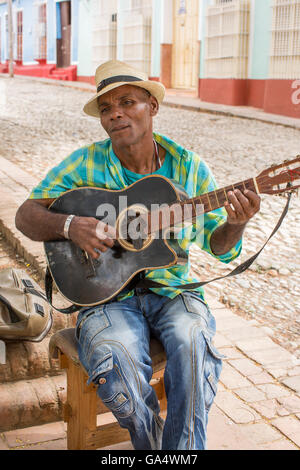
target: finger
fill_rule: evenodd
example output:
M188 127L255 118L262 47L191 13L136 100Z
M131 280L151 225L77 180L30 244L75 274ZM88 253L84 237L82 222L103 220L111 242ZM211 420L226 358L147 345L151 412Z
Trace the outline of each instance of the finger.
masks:
M235 211L232 207L229 202L226 202L224 205L225 208L227 212L229 218L233 220L235 220L237 216L236 212Z
M105 244L104 241L94 238L94 239L90 241L88 248L89 254L91 254L94 258L99 256L99 252L98 254L97 251L104 253L111 247ZM95 255L96 252L96 257Z
M97 247L93 246L91 246L86 250L89 255L94 259L98 259L101 255L101 253L105 253L108 249L109 248L104 245L100 244L97 244Z
M107 224L106 224L105 228L104 232L105 231L107 237L114 238L115 240L116 236L116 228Z
M103 223L101 221L97 223L96 230L96 234L99 239L103 240L107 238L116 239L116 229L113 227Z
M259 208L260 206L261 199L259 195L254 192L250 190L246 190L245 189L244 194L248 199L249 200L251 205L255 208Z
M112 248L114 245L114 240L110 238L106 238L102 240L102 244L108 247Z
M251 216L253 212L252 204L251 202L241 191L237 190L234 192L236 197L239 202L244 214L248 215L246 216Z
M236 215L242 216L244 215L244 211L243 208L236 195L234 192L229 192L228 195L229 202L232 204L234 211L238 214Z

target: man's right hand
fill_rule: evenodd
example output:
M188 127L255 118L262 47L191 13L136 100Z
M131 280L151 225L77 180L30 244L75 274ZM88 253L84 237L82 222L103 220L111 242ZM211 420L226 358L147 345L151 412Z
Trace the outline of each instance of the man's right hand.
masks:
M69 236L71 240L90 255L94 259L99 258L100 254L94 250L98 250L101 252L105 252L114 246L114 241L116 238L116 230L112 227L92 217L81 217L75 216L72 220L69 229Z
M32 240L43 242L64 239L64 226L67 215L50 211L48 209L55 199L42 199L32 200L28 199L19 208L16 215L16 227L25 235ZM96 259L101 255L94 249L104 252L113 246L116 238L115 229L93 217L83 217L75 216L72 220L69 229L69 238L83 250L87 252L92 258Z

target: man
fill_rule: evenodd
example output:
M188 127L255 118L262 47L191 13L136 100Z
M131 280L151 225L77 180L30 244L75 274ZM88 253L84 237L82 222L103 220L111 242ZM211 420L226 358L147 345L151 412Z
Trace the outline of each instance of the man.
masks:
M215 321L204 299L201 287L191 292L178 287L194 280L190 276L188 263L183 266L146 271L146 278L162 283L162 288L143 289L126 287L116 297L106 304L82 309L78 315L76 331L80 358L89 375L89 381L98 385L97 393L117 418L121 426L128 428L135 449L204 449L206 444L206 432L208 413L214 399L221 370L222 358L212 345L212 339L215 333ZM180 183L190 197L215 190L216 184L210 170L200 157L165 137L153 132L152 122L164 97L164 88L162 84L148 80L146 75L119 61L110 61L98 67L96 74L97 94L85 105L84 110L88 115L98 117L109 138L76 151L50 172L18 210L16 217L16 227L33 240L44 241L69 238L95 259L114 245L115 227L101 227L101 222L92 217L77 217L54 213L47 210L51 202L66 190L82 186L96 186L119 191L148 174L159 174ZM188 253L190 245L195 241L207 252L226 263L240 254L243 232L247 223L259 209L261 199L252 191L237 191L228 192L225 208L205 214L203 226L195 232L187 231L180 242L181 247ZM150 333L160 340L166 352L167 362L164 378L168 404L166 422L159 417L159 407L155 393L149 383L152 373L149 345Z

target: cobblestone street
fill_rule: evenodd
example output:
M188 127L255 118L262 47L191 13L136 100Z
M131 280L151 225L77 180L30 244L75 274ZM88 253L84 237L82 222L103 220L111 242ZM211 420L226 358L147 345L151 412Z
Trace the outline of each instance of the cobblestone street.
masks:
M38 178L42 178L47 171L79 147L107 137L97 120L84 115L82 107L92 94L84 91L16 78L0 78L1 93L4 92L0 107L1 142L0 155ZM225 186L255 176L271 164L294 158L300 153L300 131L292 128L245 119L201 113L162 106L155 122L155 130L168 136L184 146L200 154L211 167L220 186ZM299 241L300 223L300 200L293 196L289 212L281 228L249 271L235 278L214 283L207 287L207 292L236 310L239 315L250 318L269 329L270 336L279 344L299 356L300 310L300 245ZM192 253L193 269L202 281L224 274L256 252L263 245L275 226L285 204L284 197L262 196L261 212L251 221L244 238L244 248L242 256L229 267L218 263L195 248Z

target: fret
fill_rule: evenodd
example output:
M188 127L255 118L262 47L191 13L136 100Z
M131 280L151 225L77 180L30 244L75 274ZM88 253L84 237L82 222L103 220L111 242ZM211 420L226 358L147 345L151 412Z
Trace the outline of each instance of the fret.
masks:
M229 202L228 199L227 193L225 188L223 189L225 197L227 202Z
M256 178L253 178L254 188L255 188L255 192L258 194L260 193L257 182Z
M218 197L217 191L214 191L215 196L217 203L218 207L220 207L220 203Z
M225 202L229 202L228 195L227 197L228 192L238 189L243 192L248 189L257 192L258 190L258 186L255 178L253 178L204 194L200 196L175 203L170 206L167 210L162 209L152 212L151 224L150 228L149 233L153 233L159 230L178 224L183 220L192 222L198 215L215 210L224 206ZM198 213L197 208L198 204L202 206L202 210ZM166 217L168 214L168 209L171 209L172 208L167 221Z
M213 210L211 202L209 195L209 193L207 193L207 196L206 194L209 204L210 210L212 211Z
M215 210L217 205L217 200L214 192L210 192L208 195L210 202L210 206L211 210Z
M197 212L194 199L190 200L192 201L193 208L194 210L194 212L195 216L194 214L195 218L197 216Z

